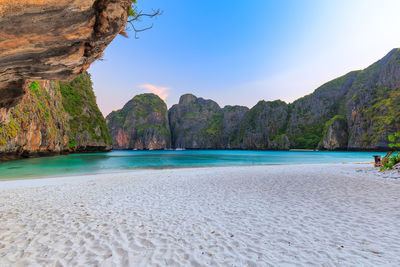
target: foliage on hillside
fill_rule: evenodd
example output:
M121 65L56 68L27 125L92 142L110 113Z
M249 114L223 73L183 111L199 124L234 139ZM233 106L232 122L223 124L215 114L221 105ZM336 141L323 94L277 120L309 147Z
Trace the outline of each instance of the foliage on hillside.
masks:
M69 138L69 147L74 148L79 145L78 137L85 132L88 132L90 136L90 140L99 141L103 141L107 144L111 144L112 142L105 120L97 105L95 96L92 87L92 82L89 73L85 72L71 82L59 82L63 105L66 111L69 115L69 123L70 127ZM82 142L89 142L85 136Z
M290 147L292 148L311 149L315 149L321 140L322 140L323 136L324 123L322 121L321 123L317 123L312 125L305 126L300 124L299 128L301 132L301 134L293 136L290 140L291 140Z
M251 110L228 106L221 109L216 102L197 97L191 94L182 95L179 104L173 106L169 112L170 126L173 146L198 149L222 148L227 149L286 149L290 148L343 150L348 149L388 149L387 136L400 130L400 49L394 49L382 59L362 71L354 71L326 83L310 94L297 100L290 104L280 101L259 101ZM137 110L135 116L140 117L146 116L145 111ZM124 117L124 113L117 113L115 117ZM142 105L151 105L143 101Z
M0 151L5 152L10 152L14 149L13 144L17 145L24 140L25 146L29 146L29 141L28 134L45 136L48 141L48 146L52 147L59 143L60 135L63 134L59 132L64 126L66 122L64 108L57 102L61 102L61 96L52 90L50 87L55 86L48 83L33 81L27 89L26 94L22 102L12 109L10 113L10 122L5 124L0 124ZM38 146L34 148L40 149ZM7 148L7 143L9 147Z
M71 82L45 81L33 81L28 87L23 100L16 107L12 108L10 122L5 124L0 124L0 152L9 154L17 157L22 154L27 156L31 155L60 153L64 151L68 151L72 152L77 150L84 151L89 146L91 151L101 151L109 147L111 139L104 119L97 106L91 83L89 73L84 73Z
M170 131L168 121L167 107L164 101L155 94L148 93L144 94L138 95L131 100L120 110L114 111L107 116L107 123L113 139L114 148L119 149L123 148L128 149L136 148L137 149L161 149L161 148L170 146ZM118 137L123 132L126 139L122 140Z
M221 136L223 129L222 124L223 118L223 114L213 114L208 122L207 128L203 130L203 135L215 138Z
M377 143L382 135L384 135L388 132L392 132L400 129L400 91L393 91L387 88L378 88L374 90L374 96L372 101L367 105L360 109L360 113L368 119L366 125L365 123L365 128L370 127L368 126L372 124L371 131L368 131L364 137L363 141L365 144L370 143Z

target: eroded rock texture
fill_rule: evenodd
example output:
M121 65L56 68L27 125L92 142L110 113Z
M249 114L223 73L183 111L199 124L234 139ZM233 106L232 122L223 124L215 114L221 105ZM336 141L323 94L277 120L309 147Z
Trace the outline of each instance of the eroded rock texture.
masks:
M209 100L197 97L191 94L186 94L181 96L178 104L172 106L169 111L169 116L172 141L173 147L178 148L201 149L206 149L221 148L221 136L223 115L222 110L216 102Z
M222 127L222 141L221 146L225 149L238 149L242 148L242 140L238 140L241 135L241 131L243 127L243 123L246 117L247 112L249 111L249 107L239 106L225 106L222 110L223 114Z
M107 122L113 141L113 145L114 149L135 149L142 150L146 149L157 150L170 148L171 144L170 127L169 127L167 106L161 98L154 94L149 93L136 96L131 100L120 110L114 111L107 116Z
M311 94L296 101L290 105L290 118L287 131L292 148L315 148L324 139L324 133L331 133L329 142L325 143L328 149L371 150L388 150L388 135L400 131L400 49L392 49L385 57L363 70L351 72L345 75L327 83L316 90ZM339 124L331 124L332 120L341 116L347 123L347 128L343 129L343 121ZM343 138L345 134L343 130L347 132L347 138ZM332 140L336 138L338 142Z
M288 108L287 104L281 101L261 101L251 109L241 106L226 106L222 108L214 101L196 97L190 94L181 96L179 103L173 106L169 111L169 115L171 128L172 144L174 148L205 149L277 149L275 150L289 149L289 141L287 137L284 133L286 124L288 117Z
M318 146L319 149L332 150L347 150L348 137L347 122L344 116L336 116L326 123L326 127L324 136L322 140Z
M71 80L88 68L93 61L101 57L104 49L124 27L127 19L127 9L132 1L127 0L19 0L0 0L0 122L5 122L9 120L8 108L15 106L23 97L28 84L33 80Z
M242 130L238 137L242 143L241 147L245 149L288 149L289 147L285 133L288 117L288 106L285 102L278 100L274 101L260 101L252 108L247 112L246 117L242 125Z
M70 82L46 81L34 82L29 85L22 101L10 110L10 119L8 123L0 123L0 161L15 158L57 154L68 152L83 152L106 151L111 149L111 139L104 118L97 106L89 74L85 72Z
M269 150L304 149L351 150L389 150L388 135L395 133L400 131L400 49L394 49L382 59L363 70L348 73L321 86L312 93L289 104L279 100L273 101L260 101L252 108L237 106L228 106L221 108L216 102L197 97L191 94L181 96L179 103L171 107L169 111L169 120L171 132L172 148L199 149L246 149ZM123 129L130 128L130 124L125 122L119 131L112 131L112 137L122 143L129 143L129 137ZM130 116L137 116L141 117L141 113L133 112ZM153 124L151 127L160 127Z

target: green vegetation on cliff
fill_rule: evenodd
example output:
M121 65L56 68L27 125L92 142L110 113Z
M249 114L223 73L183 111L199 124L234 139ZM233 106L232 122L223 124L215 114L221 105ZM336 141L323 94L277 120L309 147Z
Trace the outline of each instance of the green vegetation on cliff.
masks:
M142 94L136 96L131 100L120 110L114 111L107 116L107 123L112 137L113 143L115 149L159 149L168 148L170 145L170 132L168 120L167 107L164 101L155 94Z
M294 148L339 150L354 149L389 149L387 136L400 130L400 49L394 49L382 59L362 71L354 71L326 83L318 88L312 93L289 104L279 100L273 101L260 101L250 109L237 106L220 108L216 102L197 97L191 94L182 95L178 104L174 105L169 111L169 120L171 131L172 146L176 148L205 149L282 149ZM146 118L150 110L157 110L156 106L144 95L135 100L141 106L134 109L127 104L123 109L112 113L109 119L109 125L116 125L111 120L118 120L121 128L128 129L132 123L126 119L127 114L134 118L138 133L142 134L146 128L156 129L160 127L141 119ZM123 132L112 131L113 138L121 140L127 139Z
M298 148L313 149L389 149L387 136L400 130L400 49L394 49L383 58L362 71L354 71L324 84L312 93L289 104L279 101L261 101L248 111L242 110L233 117L231 107L219 109L216 103L210 100L201 99L189 94L181 97L182 101L170 110L173 143L176 147L213 148L272 149ZM220 122L218 114L224 114L224 119ZM196 134L200 131L204 134L200 137ZM230 121L234 117L237 124Z
M323 134L325 134L327 131L330 125L331 126L335 121L335 120L339 119L346 120L345 116L343 115L335 115L335 116L325 123L324 128Z
M353 127L350 130L350 146L354 144L369 148L374 147L387 147L387 136L400 130L400 86L399 82L400 78L400 49L393 49L383 58L369 67L361 71L355 80L353 85L349 92L348 109L352 109L352 114L347 114L349 124Z
M56 146L61 135L60 130L65 125L65 111L62 106L58 104L61 98L59 94L53 92L51 87L56 85L45 82L41 82L33 81L28 87L23 101L15 107L11 109L10 116L10 122L5 124L0 124L0 152L11 152L18 147L18 142L23 142L28 149L40 149L37 138L42 137L47 140L46 149L50 149ZM34 140L30 140L26 135L30 135Z
M201 148L205 149L216 148L220 148L220 140L223 133L223 129L222 125L224 116L221 109L216 102L202 98L198 98L192 94L185 94L180 97L179 103L171 107L169 111L169 118L173 147L194 149Z
M152 112L159 112L162 116L166 116L167 112L166 105L159 97L154 94L143 94L135 96L132 100L132 105L126 105L122 110L115 111L115 115L122 124L126 121L128 115L134 110L135 119L145 118Z
M372 124L371 130L365 135L363 139L363 143L377 143L383 134L384 135L388 132L392 132L400 128L400 91L392 91L387 88L378 88L374 90L374 97L370 104L363 106L360 110L360 114L361 114L368 119L368 124L364 124L364 127L369 127L369 124Z
M216 102L197 97L191 94L181 96L180 101L169 110L169 117L171 132L172 146L177 148L206 149L285 149L292 148L315 149L343 150L350 149L389 149L387 136L400 130L400 49L394 49L382 59L363 70L351 72L343 76L326 83L318 88L312 93L289 104L279 100L273 101L260 101L250 109L228 106L221 109ZM150 110L156 109L151 102L144 98L136 100L142 104L132 115L137 119L146 117L148 110L143 106L148 106ZM125 108L114 113L114 117L124 121L124 128L130 127L125 121L125 115L133 111ZM144 132L145 127L158 128L153 124L138 124L139 133ZM112 137L124 138L120 133L114 132Z
M20 155L30 155L56 153L60 153L64 151L74 152L75 151L86 151L87 147L91 151L101 151L110 147L111 139L104 119L97 106L90 79L89 73L84 73L71 82L45 81L33 81L27 88L26 93L22 101L18 105L11 109L9 122L4 124L0 124L0 153L4 153L16 157Z
M222 124L223 118L223 114L213 114L208 122L207 128L203 130L203 135L211 137L219 137L221 134L223 130Z
M71 82L59 82L63 105L66 111L69 115L69 123L70 127L69 140L69 147L74 148L80 144L78 141L83 133L88 132L91 137L83 136L81 142L98 141L104 141L105 144L111 144L112 142L105 120L97 105L95 96L92 87L92 82L89 73L85 72L76 78Z
M306 126L300 125L299 128L301 132L301 134L293 136L290 140L291 140L290 147L293 148L311 149L315 149L319 143L322 139L323 135L322 136L324 125L324 123L317 123L315 124Z

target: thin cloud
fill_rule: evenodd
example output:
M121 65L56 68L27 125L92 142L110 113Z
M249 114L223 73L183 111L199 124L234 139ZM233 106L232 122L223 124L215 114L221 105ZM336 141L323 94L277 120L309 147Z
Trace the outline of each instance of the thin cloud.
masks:
M170 90L170 88L166 87L158 86L150 84L144 84L140 86L140 87L147 90L147 92L153 93L157 95L162 99L165 101L165 100L168 96L169 95L168 90Z

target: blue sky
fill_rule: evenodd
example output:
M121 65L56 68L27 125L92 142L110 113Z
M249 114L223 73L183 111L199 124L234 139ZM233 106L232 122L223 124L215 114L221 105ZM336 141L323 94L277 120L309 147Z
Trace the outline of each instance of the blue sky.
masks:
M251 0L247 1L211 0L196 1L190 0L138 0L138 7L148 12L153 8L160 8L163 12L162 16L152 21L143 21L143 26L154 23L153 29L139 34L140 39L135 39L133 32L129 39L118 36L106 50L104 60L96 62L88 69L92 76L98 104L104 115L120 108L135 95L145 92L156 92L165 99L169 107L178 102L180 95L190 93L217 101L221 106L238 104L251 107L261 100L273 100L280 99L290 102L313 91L322 84L349 71L364 68L382 57L393 48L400 47L400 0L275 0Z

